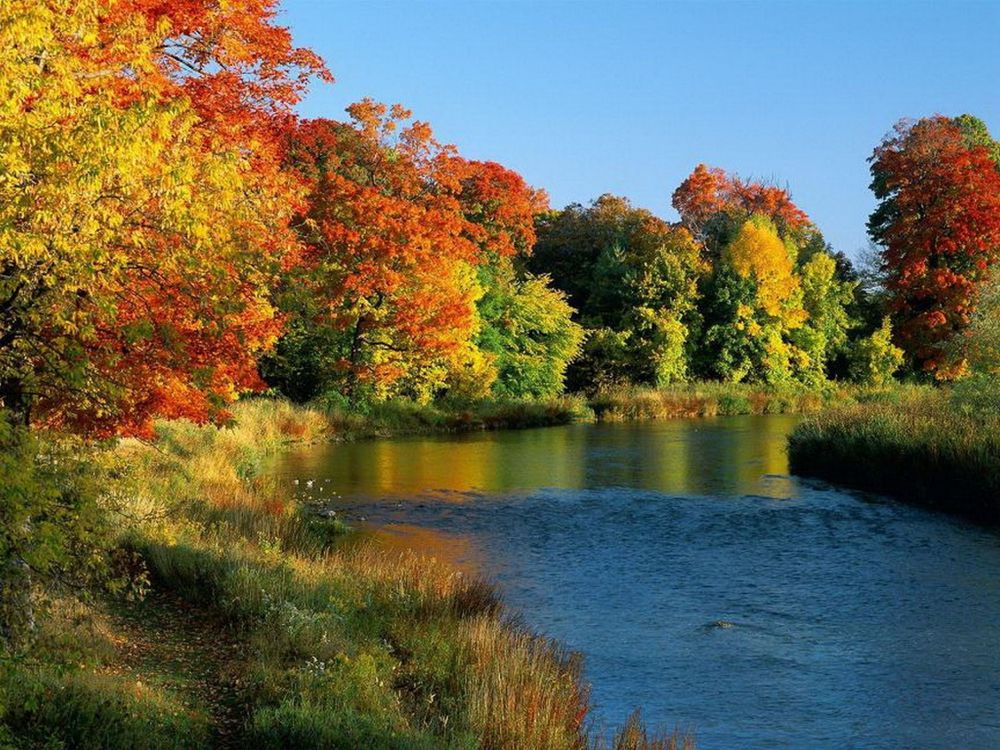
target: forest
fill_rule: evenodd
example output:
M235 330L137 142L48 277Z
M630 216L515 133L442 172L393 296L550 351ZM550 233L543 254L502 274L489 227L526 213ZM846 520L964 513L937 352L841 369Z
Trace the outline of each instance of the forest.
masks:
M484 584L458 580L446 571L335 550L344 526L297 507L261 477L263 457L286 443L417 429L522 426L593 417L605 403L628 415L630 399L754 396L838 407L806 421L792 440L793 463L830 477L854 467L863 485L876 464L914 473L931 460L941 486L966 482L988 516L1000 508L998 431L1000 348L1000 145L975 115L899 120L868 159L877 207L868 220L871 247L862 259L833 248L786 187L697 163L679 185L663 185L662 216L611 193L560 208L508 166L464 157L403 105L364 99L329 118L302 119L295 110L307 88L334 82L325 63L276 22L276 0L218 3L207 0L9 0L0 6L0 706L0 747L199 747L223 714L257 747L587 747L586 698L574 660L557 646L506 626L501 605ZM141 689L114 653L122 625L194 608L204 624L239 634L253 652L241 655L235 706L184 708L155 684ZM654 740L635 718L611 741L622 750L691 742L678 735ZM509 666L513 686L489 673L490 653Z

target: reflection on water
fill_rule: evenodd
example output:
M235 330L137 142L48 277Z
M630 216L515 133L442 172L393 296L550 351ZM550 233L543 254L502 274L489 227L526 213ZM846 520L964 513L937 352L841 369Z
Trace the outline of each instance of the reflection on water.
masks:
M797 748L953 748L995 750L1000 744L1000 536L954 519L789 478L784 446L793 418L763 417L616 425L586 425L531 431L315 447L284 456L278 474L336 487L338 512L365 519L382 544L412 548L481 572L498 582L509 604L533 626L585 653L599 721L616 722L638 705L652 722L693 727L701 750Z
M797 419L791 416L770 416L571 426L546 429L483 433L315 446L283 456L281 471L293 477L331 478L341 496L411 499L436 493L460 501L466 492L507 492L545 488L575 489L619 486L681 494L758 495L787 498L792 490L790 483L776 478L788 473L785 438Z

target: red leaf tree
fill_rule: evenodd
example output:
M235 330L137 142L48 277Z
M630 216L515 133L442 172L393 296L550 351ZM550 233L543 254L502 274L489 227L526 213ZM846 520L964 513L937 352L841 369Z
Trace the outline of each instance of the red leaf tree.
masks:
M255 371L256 354L275 339L278 326L267 294L279 265L294 257L298 243L288 224L301 195L300 180L282 170L283 133L295 123L291 109L310 76L330 77L313 53L293 47L288 31L274 24L276 0L219 3L212 0L81 0L71 3L14 0L4 7L2 68L7 104L0 116L0 159L31 178L6 182L0 201L0 307L0 406L28 419L95 433L148 433L154 415L225 419L224 405L241 390L262 385Z
M880 203L868 222L871 238L882 247L882 259L899 343L918 366L940 378L952 377L962 365L947 358L947 343L970 322L978 289L1000 256L1000 173L987 145L970 139L962 127L970 118L955 120L936 115L916 121L901 121L875 150L871 158L872 188Z

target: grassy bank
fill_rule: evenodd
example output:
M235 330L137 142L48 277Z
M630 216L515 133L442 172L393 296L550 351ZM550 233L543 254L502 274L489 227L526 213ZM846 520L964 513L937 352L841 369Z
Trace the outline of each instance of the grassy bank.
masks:
M992 409L969 408L967 403L945 389L897 389L890 397L830 410L801 423L790 438L789 453L793 472L820 477L837 483L896 496L903 500L961 514L989 522L1000 522L1000 413Z
M561 425L593 419L593 413L585 400L578 396L561 396L547 399L529 400L512 400L420 404L410 401L400 400L349 408L339 402L314 404L313 408L323 414L328 423L330 438L340 440L348 440L443 432L459 432L483 430L515 429Z
M588 733L588 693L577 656L513 623L492 588L429 560L343 543L351 532L311 508L295 504L262 473L269 454L288 443L357 434L322 412L269 401L251 401L236 408L236 425L223 429L179 423L161 423L155 444L125 441L115 451L106 502L119 521L123 557L148 577L149 594L132 602L97 597L83 602L62 592L39 592L49 600L31 653L4 664L0 681L0 746L57 748L196 748L214 746L269 748L481 748L485 750L583 749L597 745L623 750L677 747L686 741L676 736L650 736L633 721L603 745Z
M612 421L794 413L816 413L831 404L855 399L859 391L856 387L843 387L830 384L823 388L811 389L791 386L778 388L736 383L700 382L677 385L662 389L627 387L605 389L589 399L588 404L598 420Z

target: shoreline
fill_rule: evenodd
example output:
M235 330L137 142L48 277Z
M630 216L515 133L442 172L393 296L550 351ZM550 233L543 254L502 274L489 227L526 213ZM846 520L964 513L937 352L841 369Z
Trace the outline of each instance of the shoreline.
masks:
M1000 417L986 412L960 413L959 406L940 391L906 393L900 402L841 407L810 418L796 427L789 439L789 460L792 471L861 490L880 493L902 502L960 516L991 526L1000 525Z

